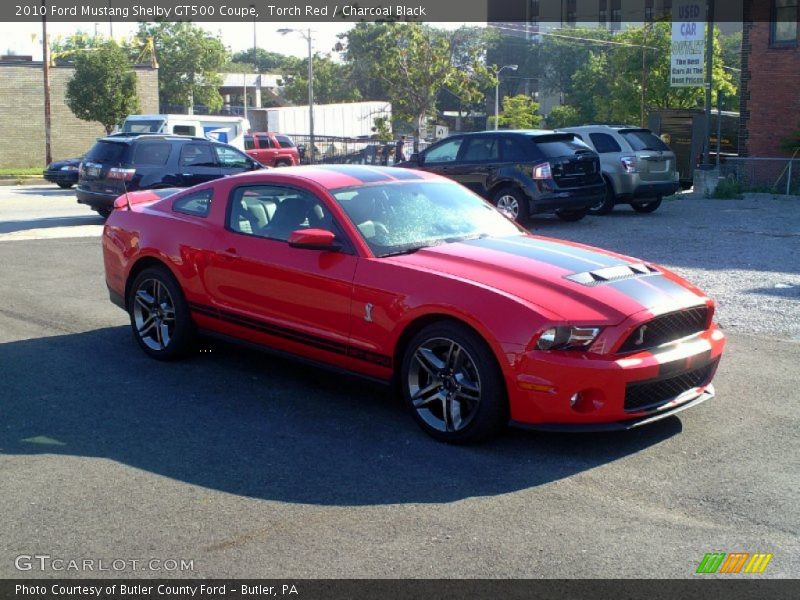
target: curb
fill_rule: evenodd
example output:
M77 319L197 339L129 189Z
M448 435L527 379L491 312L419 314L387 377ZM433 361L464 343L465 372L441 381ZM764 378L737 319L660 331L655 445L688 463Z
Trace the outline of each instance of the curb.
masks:
M0 186L30 185L43 185L50 184L46 180L42 178L25 177L21 178L3 177L0 180Z

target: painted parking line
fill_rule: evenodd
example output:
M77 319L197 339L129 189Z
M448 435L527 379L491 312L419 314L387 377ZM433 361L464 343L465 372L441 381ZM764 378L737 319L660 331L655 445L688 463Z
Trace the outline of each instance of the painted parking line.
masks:
M74 226L39 228L28 229L4 233L0 233L0 242L7 241L16 241L46 239L72 238L83 237L101 237L104 225L80 225Z

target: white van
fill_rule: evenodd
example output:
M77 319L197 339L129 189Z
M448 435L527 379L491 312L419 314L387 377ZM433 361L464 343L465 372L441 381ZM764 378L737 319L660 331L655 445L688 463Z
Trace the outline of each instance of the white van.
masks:
M134 134L149 133L160 133L211 138L234 146L242 150L245 149L244 136L250 129L250 124L248 119L240 117L205 115L159 114L149 115L129 115L122 124L121 132Z

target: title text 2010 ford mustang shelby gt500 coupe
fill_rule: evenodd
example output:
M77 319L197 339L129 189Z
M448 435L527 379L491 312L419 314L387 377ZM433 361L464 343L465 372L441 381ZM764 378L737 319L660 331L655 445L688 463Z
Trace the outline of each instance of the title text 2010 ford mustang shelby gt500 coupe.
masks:
M660 266L586 246L531 235L460 185L432 174L410 170L356 166L330 166L261 171L218 180L176 193L159 189L120 196L104 230L103 247L107 283L112 300L129 312L135 340L149 356L167 360L185 354L196 331L213 332L398 385L417 423L433 437L450 443L483 439L510 422L539 428L592 430L634 427L668 416L713 396L712 380L725 344L723 335L713 321L714 305L701 291Z

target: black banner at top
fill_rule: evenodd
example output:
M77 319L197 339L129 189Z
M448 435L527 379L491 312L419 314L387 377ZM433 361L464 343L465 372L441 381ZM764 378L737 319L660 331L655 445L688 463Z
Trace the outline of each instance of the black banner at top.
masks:
M528 0L4 0L0 5L0 22L24 22L39 21L43 17L54 22L74 22L109 21L130 22L163 20L167 21L222 22L355 22L368 21L475 22L520 22L536 24L583 25L669 20L687 20L672 14L677 8L690 13L693 21L707 20L707 0L674 0L671 4L649 0L626 0L618 5L610 1ZM738 22L750 18L769 19L769 11L756 10L756 5L770 0L714 0L713 16L714 22Z

